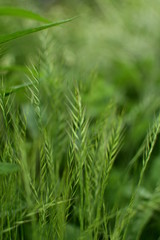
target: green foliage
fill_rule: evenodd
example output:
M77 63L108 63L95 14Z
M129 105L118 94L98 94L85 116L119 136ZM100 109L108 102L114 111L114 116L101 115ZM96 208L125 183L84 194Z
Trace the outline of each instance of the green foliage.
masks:
M129 239L158 239L160 235L159 206L160 202L159 159L159 138L160 126L159 103L159 56L157 50L159 42L159 33L155 32L156 27L160 21L158 13L160 6L157 1L150 6L149 1L122 2L97 0L91 6L90 1L75 4L65 1L63 7L58 3L46 11L48 16L55 14L53 18L61 18L65 16L66 20L53 22L32 11L19 7L0 7L1 20L0 51L0 74L1 78L0 91L0 239L34 239L61 239L97 240L104 239L108 240ZM63 27L63 23L69 22L74 19L67 17L74 14L87 13L68 26ZM45 23L45 25L33 27L33 20ZM52 32L51 27L61 25L61 29ZM149 23L147 17L149 13L152 16ZM17 26L17 21L20 17L21 23ZM30 33L40 32L38 34L30 36ZM154 15L158 23L153 19Z

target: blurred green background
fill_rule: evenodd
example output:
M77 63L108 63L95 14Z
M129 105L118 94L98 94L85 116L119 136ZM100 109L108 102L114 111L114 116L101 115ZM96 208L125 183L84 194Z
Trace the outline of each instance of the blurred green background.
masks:
M73 88L78 85L80 89L83 103L87 110L86 113L91 121L91 125L94 130L94 124L98 118L103 117L107 108L111 105L116 106L116 114L122 114L124 119L125 134L123 146L116 160L111 176L108 194L105 199L112 208L117 198L120 206L124 206L130 196L138 177L141 165L140 160L140 155L137 154L149 128L160 108L160 33L159 29L160 23L160 1L138 0L131 1L101 0L92 0L73 1L69 0L21 1L1 1L0 5L16 6L35 11L53 21L79 16L73 22L33 35L12 42L2 46L0 60L0 73L5 89L20 84L27 82L27 66L37 63L41 57L41 64L46 64L47 70L41 88L42 102L47 105L46 114L43 120L45 125L51 113L48 103L58 97L62 99L55 106L58 116L62 115L59 110L65 111L64 95L68 88ZM159 183L160 159L159 136L147 169L139 195L142 201L138 207L143 209L142 213L134 219L131 228L131 235L129 239L136 239L134 234L140 227L139 222L145 222L141 237L141 239L159 239L160 233L160 225L159 202L153 201L154 192ZM25 89L16 93L14 97L15 104L27 112L29 121L28 130L28 136L33 142L39 133L33 120L33 113L28 104ZM8 17L0 18L0 34L8 33L38 24L29 20L16 18L12 20ZM57 149L66 146L65 142L59 145ZM154 207L149 207L150 202L155 203ZM64 154L64 149L61 153L61 162ZM125 180L124 172L128 173Z

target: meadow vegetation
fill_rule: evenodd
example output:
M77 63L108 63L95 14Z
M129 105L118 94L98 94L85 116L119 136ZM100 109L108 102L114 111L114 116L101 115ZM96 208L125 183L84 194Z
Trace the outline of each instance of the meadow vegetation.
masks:
M91 240L144 240L160 239L160 183L159 179L160 163L160 148L159 144L160 120L160 73L159 69L160 61L160 35L159 31L160 21L160 0L152 1L147 0L123 1L95 0L91 1L50 1L42 2L10 0L5 1L1 0L0 5L0 240L58 239Z

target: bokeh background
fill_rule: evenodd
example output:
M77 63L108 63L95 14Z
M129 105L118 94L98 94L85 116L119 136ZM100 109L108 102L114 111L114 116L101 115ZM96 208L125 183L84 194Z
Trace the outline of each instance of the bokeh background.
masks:
M75 20L65 25L17 40L3 46L1 50L0 63L0 74L6 88L27 82L27 67L31 64L37 64L40 58L43 65L44 61L49 70L45 72L46 80L42 85L42 101L46 104L55 98L62 98L55 107L60 108L56 115L61 116L60 110L65 109L65 92L69 86L73 88L78 85L81 92L83 104L87 109L86 113L94 129L94 124L99 117L103 115L110 105L116 106L116 114L123 114L125 129L124 144L116 160L111 176L108 194L106 200L111 207L117 198L120 206L124 206L128 200L138 178L141 165L141 145L150 126L159 112L160 104L160 1L138 0L115 1L103 0L74 0L57 0L14 1L0 1L1 5L25 8L39 13L50 20L55 21L77 16ZM158 137L150 162L146 171L142 186L139 193L141 199L139 207L143 209L142 213L133 220L130 239L134 239L138 230L142 225L141 239L159 239L160 233L160 223L159 202L155 202L150 208L149 203L153 203L152 195L159 183L160 159L159 137ZM15 103L22 109L28 113L28 138L31 145L38 136L38 131L34 122L34 113L30 108L24 91L18 91L15 97ZM1 18L0 23L0 35L9 32L39 25L29 20L16 18L11 21L9 17ZM58 159L63 162L66 143L61 135L59 144L56 138L54 144L58 144L57 149L63 148ZM51 114L49 106L44 118L44 124ZM55 88L52 92L53 82L57 83Z

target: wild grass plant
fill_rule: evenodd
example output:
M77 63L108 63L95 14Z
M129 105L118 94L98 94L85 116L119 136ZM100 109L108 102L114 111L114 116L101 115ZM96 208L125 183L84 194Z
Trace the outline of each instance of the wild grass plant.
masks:
M153 41L148 34L152 28L148 24L144 31L145 38L135 30L137 22L127 21L136 8L141 17L142 6L147 14L151 10L141 0L138 6L127 2L120 13L117 4L101 1L94 1L95 7L91 10L89 6L84 4L79 5L81 9L87 9L88 16L93 20L90 24L87 20L85 30L80 24L83 20L78 19L63 26L63 23L71 22L72 18L63 21L53 22L31 11L16 7L0 7L0 16L4 19L0 24L6 26L5 16L13 21L7 32L0 36L0 72L1 76L0 99L0 239L95 239L117 240L122 239L158 239L160 235L159 228L160 223L159 218L160 189L159 184L159 133L160 127L159 104L159 92L156 88L158 68L152 65L152 61L158 65L158 57L153 59L152 48L155 52L154 43L158 43L158 35L153 33ZM146 38L153 44L142 46L148 48L149 54L141 54L138 49L133 50L132 46L122 41L125 33L126 39L130 39L133 31L141 38L138 44L134 38L132 44L138 45ZM145 69L149 65L155 74L150 74L151 80L146 74L146 84L138 80L145 75ZM22 29L17 29L16 21L17 17L23 18ZM67 0L64 9L56 6L58 14L66 14ZM62 24L62 27L54 34L55 29L44 30ZM98 16L97 11L103 13L102 18L97 20ZM79 39L81 34L81 41L87 43L82 48ZM99 51L99 55L92 49L96 46ZM27 47L28 39L34 46ZM105 52L105 42L110 48ZM29 34L39 32L39 35L30 36ZM105 11L109 11L109 17L105 17ZM147 21L144 16L143 21L144 27ZM98 40L103 45L95 45ZM109 29L104 31L106 23ZM152 10L157 9L153 3ZM91 38L94 31L95 40ZM74 53L77 49L77 59ZM72 5L75 12L76 6ZM97 60L92 58L97 55ZM101 33L101 39L97 36Z

